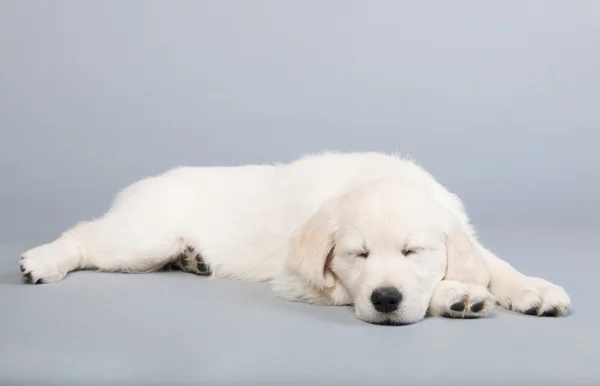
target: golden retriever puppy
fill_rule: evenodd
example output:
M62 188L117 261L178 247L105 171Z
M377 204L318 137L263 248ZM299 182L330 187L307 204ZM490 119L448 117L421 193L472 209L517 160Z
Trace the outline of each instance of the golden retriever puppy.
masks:
M51 283L62 279L71 271L83 269L137 273L157 271L172 266L200 275L245 280L270 282L275 292L284 299L324 305L353 305L358 319L377 324L407 324L419 321L427 315L461 318L482 316L497 304L515 311L538 316L561 316L570 310L570 300L563 288L539 278L524 275L483 247L478 240L461 201L414 162L395 156L376 153L325 153L306 156L288 164L227 167L182 167L134 183L120 193L109 210L100 218L79 223L51 242L26 251L20 262L22 279L28 283Z

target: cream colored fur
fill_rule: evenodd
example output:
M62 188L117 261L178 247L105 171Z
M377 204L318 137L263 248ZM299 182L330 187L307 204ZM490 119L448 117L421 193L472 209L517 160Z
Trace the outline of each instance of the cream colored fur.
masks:
M270 282L276 293L284 299L327 305L353 305L358 318L367 322L387 324L404 324L417 322L427 315L454 317L479 317L497 303L506 308L535 315L563 315L570 309L570 299L562 288L541 279L524 275L480 245L460 200L415 163L395 156L373 153L325 153L306 156L289 164L228 167L183 167L133 183L119 194L108 212L98 219L79 223L55 240L27 251L22 256L21 267L23 278L32 283L49 283L63 279L71 270L86 269L139 273L160 270L189 246L200 252L215 277ZM378 313L370 299L372 291L383 286L398 288L403 297L396 312Z

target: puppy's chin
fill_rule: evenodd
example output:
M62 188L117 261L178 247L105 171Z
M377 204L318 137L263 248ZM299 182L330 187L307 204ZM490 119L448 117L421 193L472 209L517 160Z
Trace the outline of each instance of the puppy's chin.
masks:
M402 313L402 311L386 314L374 311L366 315L357 315L358 319L367 323L376 325L393 326L400 326L413 324L420 321L424 319L425 315L424 313L422 316L410 315L406 315Z

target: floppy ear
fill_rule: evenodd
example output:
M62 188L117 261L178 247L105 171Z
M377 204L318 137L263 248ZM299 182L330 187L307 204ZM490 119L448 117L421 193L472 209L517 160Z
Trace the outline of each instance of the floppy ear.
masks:
M464 283L477 284L487 286L489 282L489 274L479 244L473 235L467 233L471 230L465 230L456 221L452 226L449 232L445 234L445 240L447 259L447 263L446 274L443 280L454 280Z
M285 265L288 272L302 277L305 281L321 290L335 286L335 277L328 267L328 263L334 255L336 233L330 213L327 209L322 208L315 214L299 229L293 234L290 248Z

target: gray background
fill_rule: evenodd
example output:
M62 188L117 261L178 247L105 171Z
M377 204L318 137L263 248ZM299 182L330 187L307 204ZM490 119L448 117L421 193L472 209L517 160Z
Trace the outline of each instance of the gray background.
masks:
M0 385L20 382L170 384L206 381L213 384L395 384L439 381L481 385L507 382L592 384L600 382L596 295L600 290L596 277L600 267L594 242L600 228L600 157L598 153L600 106L600 1L587 1L75 1L0 0ZM19 284L17 263L20 252L57 234L77 221L102 214L118 190L135 180L177 165L230 165L291 160L302 154L326 149L396 151L412 155L450 189L462 196L485 243L520 269L564 285L572 297L575 312L565 319L539 319L498 311L482 321L431 319L410 327L386 328L356 322L348 309L315 307L278 301L263 284L204 280L181 273L127 276L76 272L59 284L32 287Z

